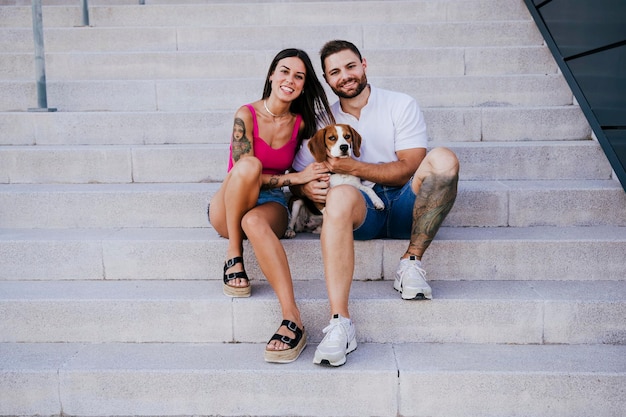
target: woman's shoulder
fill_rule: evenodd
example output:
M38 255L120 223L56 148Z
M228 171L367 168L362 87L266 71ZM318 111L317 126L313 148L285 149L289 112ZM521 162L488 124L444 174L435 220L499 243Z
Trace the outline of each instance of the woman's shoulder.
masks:
M251 116L253 111L257 112L256 111L255 103L253 102L254 103L245 104L239 107L236 112L235 114L239 116Z
M256 114L252 113L256 111L254 107L254 103L251 103L240 106L237 110L234 115L235 119L241 119L244 123L248 124L252 124L256 118Z

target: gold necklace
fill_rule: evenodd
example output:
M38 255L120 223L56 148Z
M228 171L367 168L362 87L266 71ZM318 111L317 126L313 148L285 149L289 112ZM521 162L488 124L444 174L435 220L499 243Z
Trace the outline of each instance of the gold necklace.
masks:
M266 103L267 100L263 100L263 104L266 111L272 116L276 118L279 118L284 116L288 114L289 112L289 110L288 110L283 113L279 115L277 115L270 111Z

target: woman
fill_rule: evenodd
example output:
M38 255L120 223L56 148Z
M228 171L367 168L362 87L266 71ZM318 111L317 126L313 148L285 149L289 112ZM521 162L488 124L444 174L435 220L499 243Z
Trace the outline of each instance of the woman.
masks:
M279 240L286 230L288 222L288 208L282 187L294 184L303 184L326 176L323 164L315 164L300 173L286 173L303 139L311 137L319 125L332 123L333 119L325 92L306 53L297 49L285 49L277 54L270 65L261 99L241 107L235 113L227 176L210 203L209 221L220 235L228 239L227 260L224 266L223 288L225 295L233 297L248 297L251 293L251 286L243 265L243 239L247 236L254 249L259 266L274 290L281 306L283 321L266 346L265 361L286 363L296 360L306 344L306 336L294 295L292 280L285 251Z

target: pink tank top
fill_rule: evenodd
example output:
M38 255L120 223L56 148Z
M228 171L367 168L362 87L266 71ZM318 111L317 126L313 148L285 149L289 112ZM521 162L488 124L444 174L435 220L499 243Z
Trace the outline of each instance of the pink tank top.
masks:
M287 143L280 148L276 149L271 148L258 134L258 127L256 113L252 105L248 104L246 106L251 111L253 118L253 140L254 154L261 162L263 166L262 173L271 175L282 174L292 165L298 143L297 137L302 118L301 115L297 115L294 126L291 138ZM232 153L232 147L231 145L228 167L229 172L233 166Z

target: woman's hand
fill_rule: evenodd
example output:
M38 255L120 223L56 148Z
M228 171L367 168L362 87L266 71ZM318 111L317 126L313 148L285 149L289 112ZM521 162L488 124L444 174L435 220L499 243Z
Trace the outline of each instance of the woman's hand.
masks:
M313 181L323 181L328 182L330 177L328 170L325 164L316 162L310 164L303 170L298 173L299 175L298 179L300 184L306 184Z

